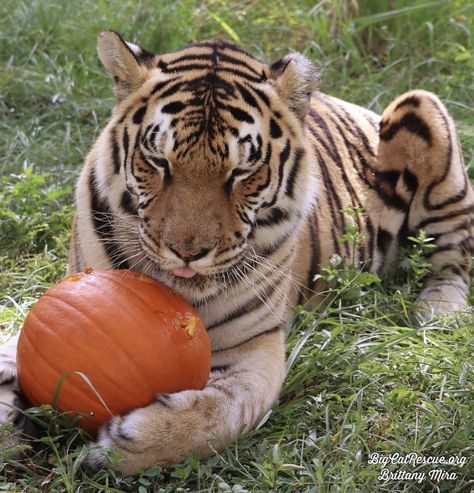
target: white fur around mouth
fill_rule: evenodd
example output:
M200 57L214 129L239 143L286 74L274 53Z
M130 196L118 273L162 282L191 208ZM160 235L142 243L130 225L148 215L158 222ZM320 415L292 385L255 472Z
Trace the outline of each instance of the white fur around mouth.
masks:
M172 270L173 275L177 277L179 277L187 279L194 277L197 273L196 271L188 267L179 267L181 268L176 268Z

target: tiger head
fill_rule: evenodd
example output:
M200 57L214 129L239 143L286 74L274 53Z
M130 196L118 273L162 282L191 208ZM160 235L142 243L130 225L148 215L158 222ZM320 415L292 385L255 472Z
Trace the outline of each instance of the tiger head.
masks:
M99 36L97 48L100 60L115 80L115 91L118 101L109 124L114 140L113 151L116 172L122 176L136 214L140 245L148 260L157 267L157 277L193 301L213 295L220 290L232 269L245 269L255 258L268 256L294 234L315 199L316 177L305 137L304 121L309 109L311 93L317 88L318 76L313 64L300 54L292 53L270 66L258 61L234 44L220 40L201 42L169 54L155 55L124 41L116 32L106 31Z

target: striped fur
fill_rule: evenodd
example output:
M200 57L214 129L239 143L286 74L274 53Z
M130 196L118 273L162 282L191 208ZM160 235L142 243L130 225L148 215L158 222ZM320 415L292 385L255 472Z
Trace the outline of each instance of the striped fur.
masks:
M79 271L85 267L134 269L153 276L180 293L197 307L209 331L213 353L213 370L206 389L162 396L149 406L114 419L99 432L98 443L117 450L124 460L113 466L127 473L152 464L170 464L189 452L204 453L231 441L254 426L277 399L284 375L284 335L291 323L292 305L318 300L313 294L322 288L313 278L334 253L382 274L388 268L405 236L423 227L437 242L430 254L433 269L421 297L426 310L446 311L465 307L469 281L469 264L473 248L473 192L466 175L453 123L439 100L433 94L414 90L395 100L381 116L317 91L318 76L312 64L300 54L290 54L271 66L260 63L237 46L223 41L206 41L159 57L126 43L114 32L105 32L98 40L98 54L107 70L114 76L118 101L111 118L87 158L76 189L77 210L70 249L69 272ZM364 242L354 251L339 240L349 222L364 234ZM88 462L99 467L107 462L101 450L93 450ZM340 210L357 206L361 212L352 220ZM188 279L176 274L184 268L197 273Z

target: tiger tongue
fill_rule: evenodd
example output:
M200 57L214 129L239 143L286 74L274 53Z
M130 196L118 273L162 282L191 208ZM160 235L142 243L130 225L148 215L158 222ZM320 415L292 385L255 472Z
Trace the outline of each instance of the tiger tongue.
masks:
M176 277L180 277L188 279L193 277L197 272L192 269L188 267L182 267L174 269L173 268L172 272Z

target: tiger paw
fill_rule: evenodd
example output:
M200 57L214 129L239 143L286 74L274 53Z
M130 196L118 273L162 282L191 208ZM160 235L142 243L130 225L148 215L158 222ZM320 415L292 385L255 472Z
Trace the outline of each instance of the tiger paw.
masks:
M96 442L91 445L86 462L91 469L96 470L106 466L125 474L133 474L139 470L153 465L168 466L179 461L186 454L192 451L192 440L201 424L193 415L193 409L196 405L201 391L185 391L172 394L160 394L155 402L143 408L137 409L123 416L116 416L106 423L100 430Z
M462 311L467 309L468 305L465 293L460 287L453 283L446 283L442 284L435 284L427 286L421 293L418 299L419 312L422 320L428 321L437 316L444 314Z
M25 426L25 419L21 411L24 405L19 392L18 383L16 377L16 371L14 365L1 362L0 367L0 456L2 459L11 458L17 456L22 439L23 430Z
M124 417L117 416L113 418L105 425L101 428L96 442L91 444L86 462L86 465L93 470L97 470L101 468L110 468L120 472L125 475L133 474L140 470L152 465L167 465L171 462L157 460L159 443L148 443L147 437L141 435L135 426L136 417L132 415L138 411L135 411Z

